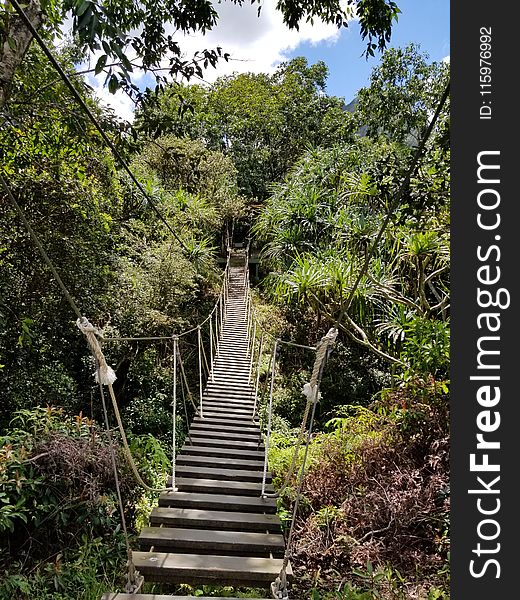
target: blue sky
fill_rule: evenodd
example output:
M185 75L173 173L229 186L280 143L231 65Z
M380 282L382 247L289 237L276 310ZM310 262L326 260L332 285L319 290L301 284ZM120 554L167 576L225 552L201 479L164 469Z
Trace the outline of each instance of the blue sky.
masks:
M358 22L352 22L341 34L337 41L324 41L314 45L308 42L302 42L288 57L304 56L312 63L322 60L328 65L330 72L327 90L329 94L344 97L348 103L354 98L358 89L367 85L373 67L377 65L380 58L379 54L367 60L361 56L365 49L365 43L361 41ZM420 44L422 50L428 54L431 60L439 61L450 54L450 0L395 0L401 10L398 21L393 27L390 47L403 47L412 42Z

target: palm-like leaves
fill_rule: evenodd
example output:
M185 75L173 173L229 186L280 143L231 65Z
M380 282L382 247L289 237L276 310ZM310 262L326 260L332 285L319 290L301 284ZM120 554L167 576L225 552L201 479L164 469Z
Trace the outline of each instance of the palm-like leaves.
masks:
M307 153L284 183L278 184L255 226L255 234L265 242L263 258L278 270L266 280L266 286L278 301L296 306L302 313L309 310L319 318L325 315L333 319L343 312L347 299L351 299L343 323L351 338L388 360L397 360L401 352L404 362L417 364L417 369L428 368L437 369L445 357L444 326L431 326L431 321L448 319L447 304L449 251L446 222L429 213L420 223L415 217L408 220L404 212L391 221L375 249L373 245L387 216L386 211L401 177L400 152L392 145L364 139L342 149L317 150ZM408 356L415 342L424 343L429 330L444 348L438 355L432 349L428 360L422 365ZM358 280L359 273L370 255L368 271ZM412 190L407 202L414 201Z

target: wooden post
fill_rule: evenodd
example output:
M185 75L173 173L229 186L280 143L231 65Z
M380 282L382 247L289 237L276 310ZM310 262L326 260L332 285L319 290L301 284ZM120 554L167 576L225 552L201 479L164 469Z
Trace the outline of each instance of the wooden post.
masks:
M198 344L198 353L199 375L199 388L200 410L200 415L203 419L203 389L202 366L202 353L201 346L202 342L201 333L201 329L200 324L197 328Z
M177 368L178 336L174 336L173 341L174 345L173 386L172 418L172 479L171 486L173 491L176 491L176 423L177 401Z

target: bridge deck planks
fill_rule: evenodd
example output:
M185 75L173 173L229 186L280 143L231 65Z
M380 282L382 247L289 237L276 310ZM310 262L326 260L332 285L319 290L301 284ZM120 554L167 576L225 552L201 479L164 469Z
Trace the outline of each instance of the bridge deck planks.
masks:
M176 485L178 491L160 493L158 506L152 510L149 527L143 529L139 539L140 550L133 553L134 564L147 581L192 584L247 586L268 589L281 570L284 542L280 520L276 514L276 498L260 498L265 452L258 421L253 419L254 391L250 381L250 358L248 351L243 275L243 269L232 267L226 316L212 375L203 396L203 417L195 416L189 434L177 458ZM105 594L102 600L187 600L186 596L165 596L149 594L111 594ZM271 475L267 473L266 492L272 493ZM290 564L287 571L288 579L293 578Z

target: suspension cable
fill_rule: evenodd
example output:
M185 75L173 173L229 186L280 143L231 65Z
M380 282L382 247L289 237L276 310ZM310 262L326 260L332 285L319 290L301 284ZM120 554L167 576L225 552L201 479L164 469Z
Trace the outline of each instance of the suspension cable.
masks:
M268 467L268 456L270 440L272 417L272 407L274 383L276 368L276 360L278 344L278 340L275 340L272 353L271 362L271 376L269 397L268 410L268 419L264 461L264 467L262 481L261 496L264 497L265 493L266 479Z
M112 141L108 136L99 122L77 90L36 29L17 0L8 0L21 18L41 49L61 78L75 99L99 133L121 166L127 173L134 184L147 200L159 219L167 228L188 256L190 252L188 248L168 222L156 205L150 194L149 194L138 180Z
M199 380L199 409L200 415L203 419L203 387L202 364L202 352L201 347L202 343L201 338L201 331L200 326L197 329L198 351L198 358Z
M177 491L176 484L176 436L177 414L177 355L178 337L174 335L173 342L173 389L172 412L172 470L171 487L173 491Z
M109 446L118 503L127 556L127 580L126 591L129 593L135 593L140 589L144 580L136 569L133 561L133 557L128 534L121 492L113 441L109 421L106 401L99 371L98 372L98 377L100 393L102 403L105 426Z

